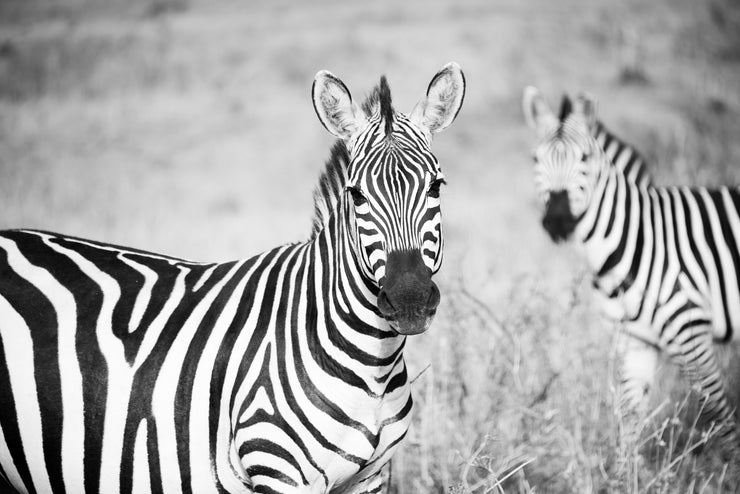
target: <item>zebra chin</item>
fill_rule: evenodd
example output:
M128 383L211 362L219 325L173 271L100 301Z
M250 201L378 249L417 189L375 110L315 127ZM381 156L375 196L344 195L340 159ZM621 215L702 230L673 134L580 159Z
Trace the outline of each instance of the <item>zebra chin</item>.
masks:
M552 223L546 224L543 221L543 225L545 229L554 243L560 243L568 241L571 237L575 228L575 220L572 224L562 225L553 225Z
M420 334L426 331L429 327L434 317L434 314L420 318L400 318L393 320L385 318L392 329L401 335L408 336Z
M385 289L381 290L378 300L378 306L382 315L394 331L402 335L415 335L425 332L429 327L436 313L436 309L440 301L440 293L435 284L429 280L429 284L422 290L408 290L400 293L396 292L392 297Z

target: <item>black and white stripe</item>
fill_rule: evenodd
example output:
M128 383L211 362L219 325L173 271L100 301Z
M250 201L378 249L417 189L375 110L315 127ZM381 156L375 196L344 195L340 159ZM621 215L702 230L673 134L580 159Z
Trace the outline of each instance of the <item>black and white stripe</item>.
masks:
M728 343L740 328L740 192L737 188L659 187L652 185L638 154L608 131L595 118L595 102L588 96L579 97L572 108L566 97L560 118L554 116L537 89L527 88L524 99L525 116L541 137L536 153L535 173L538 192L545 208L544 225L555 241L573 236L583 247L606 313L621 321L626 335L622 347L624 398L633 409L645 408L645 394L652 383L658 352L665 351L700 388L705 398L704 413L708 419L728 423L725 433L729 443L734 443L736 436L732 410L728 403L712 342Z
M393 111L378 89L367 101L363 124L335 146L316 196L318 214L310 241L283 246L236 262L203 264L47 232L24 230L0 231L0 475L20 493L213 493L382 492L388 461L407 431L412 403L404 358L405 328L417 328L416 321L381 313L378 295L396 296L386 280L410 273L406 267L394 268L395 245L424 258L429 279L442 254L438 190L430 187L442 172L429 149L429 138L440 118L423 109L409 117ZM432 81L448 92L461 92L453 104L437 101L432 87L421 104L457 113L464 89L460 67L450 63ZM335 101L322 92L326 72L321 72L314 88L315 101ZM405 310L420 309L404 298L392 302ZM370 208L352 201L358 187ZM400 293L413 299L413 290Z

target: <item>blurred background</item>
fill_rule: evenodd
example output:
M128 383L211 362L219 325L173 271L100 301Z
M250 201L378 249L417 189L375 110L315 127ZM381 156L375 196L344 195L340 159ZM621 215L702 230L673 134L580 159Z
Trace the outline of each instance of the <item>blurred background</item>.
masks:
M614 403L614 326L597 313L583 262L572 245L553 246L543 231L533 189L530 157L536 138L522 120L520 102L524 85L538 85L556 109L563 93L591 92L598 100L602 122L644 154L657 184L740 184L740 3L736 0L588 0L352 1L46 0L3 0L0 4L0 228L34 227L208 262L246 257L279 244L307 239L311 227L312 192L333 140L314 115L309 92L316 71L331 69L360 100L386 73L396 109L407 113L424 94L430 78L449 60L460 62L468 82L466 100L456 123L437 137L433 147L449 181L443 192L446 259L438 278L444 301L429 333L409 339L407 351L416 400L413 428L394 461L392 493L572 492L737 492L738 475L701 442L689 389L668 366L661 372L661 393L652 398L659 413L643 427L643 449L625 448Z

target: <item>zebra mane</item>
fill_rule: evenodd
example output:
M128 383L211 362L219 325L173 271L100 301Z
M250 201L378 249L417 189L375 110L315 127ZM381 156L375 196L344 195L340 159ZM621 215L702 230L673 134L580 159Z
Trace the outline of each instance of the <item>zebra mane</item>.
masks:
M562 99L559 113L559 117L560 122L564 121L573 111L573 107L572 102L569 96L565 94Z
M343 192L348 176L348 167L350 159L348 151L343 140L337 140L332 147L330 156L326 163L325 168L313 193L314 199L314 214L311 238L315 238L316 234L322 229L338 202L339 198Z
M326 163L325 168L314 191L314 214L311 238L315 237L318 232L322 229L330 215L334 210L343 191L348 178L348 168L350 160L349 153L343 140L337 140L332 147L330 156ZM379 84L372 91L361 106L365 114L369 117L379 108L381 118L385 126L385 134L389 135L392 130L392 125L394 117L390 90L385 76L381 76Z
M363 103L362 108L365 113L368 117L372 115L377 107L379 106L381 118L385 125L385 134L388 135L392 132L392 125L394 118L394 111L392 104L390 89L385 76L381 76L379 84L375 87L371 93Z
M563 134L563 122L570 116L573 111L573 106L570 97L565 93L562 98L558 117L559 123L556 134L556 138L562 138Z
M624 141L604 126L602 122L597 120L592 133L595 139L607 158L611 167L616 168L630 180L640 185L650 186L652 181L644 159L641 153L633 146ZM620 159L628 149L630 156L626 159Z
M611 166L616 168L628 178L638 184L645 185L651 185L651 179L645 161L640 152L607 129L601 121L597 120L591 131L593 136L605 154ZM568 95L564 94L561 101L558 118L560 122L556 132L556 137L561 138L564 130L563 122L572 114L574 110L572 101ZM620 159L628 149L630 156L626 159Z

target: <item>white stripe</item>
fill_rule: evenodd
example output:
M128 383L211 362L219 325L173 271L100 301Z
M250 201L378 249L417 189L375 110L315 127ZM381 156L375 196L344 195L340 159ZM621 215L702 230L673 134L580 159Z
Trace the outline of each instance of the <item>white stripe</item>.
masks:
M144 278L144 282L137 294L128 325L128 332L132 333L140 324L146 309L150 302L153 288L157 279L157 273L146 266L125 257L125 253L119 253L117 258L141 274Z
M707 272L706 279L710 288L703 290L704 297L711 297L712 294L720 294L719 275L717 271L718 266L715 264L713 255L706 241L706 235L712 233L706 229L710 226L704 224L700 212L700 207L695 197L688 188L682 188L683 194L686 198L689 210L688 213L690 215L692 230L688 233L695 242L697 248L702 261ZM684 224L684 230L686 229Z
M696 303L704 304L709 290L708 281L705 276L694 255L689 242L690 236L693 236L693 231L689 232L687 228L687 219L691 214L691 210L683 207L682 197L687 193L688 189L670 188L669 191L672 195L674 200L674 212L677 227L675 232L676 244L685 266L684 270L690 275L696 285L698 291L701 295L701 300L692 300ZM688 285L688 283L682 283L682 285Z
M176 434L174 417L179 413L185 413L185 411L175 411L175 397L186 354L199 325L205 316L213 301L219 294L223 287L239 268L241 264L235 264L228 274L203 297L192 311L178 333L162 365L154 387L152 408L157 421L157 431L160 461L160 469L162 473L163 491L167 494L181 492L180 477L180 468L177 455L177 448L178 438ZM179 300L184 294L183 270L171 298ZM191 463L191 467L196 469L197 465ZM198 475L192 474L193 479ZM207 401L207 397L202 398Z
M637 248L641 249L643 254L633 283L624 295L626 304L626 317L631 319L637 317L641 304L643 309L642 316L648 319L643 323L648 324L651 316L649 308L654 307L655 300L654 291L659 288L659 283L651 283L651 261L654 262L653 269L660 270L657 275L662 277L663 250L661 245L655 246L655 255L650 259L656 239L656 235L663 234L657 231L660 226L656 222L656 229L653 229L653 216L655 212L650 203L651 197L650 192L640 190L634 185L629 185L632 193L631 209L632 209L628 226L629 230L625 251L619 264L622 268L619 278L614 280L617 284L628 275ZM642 246L637 246L637 232L641 227L643 231L643 242ZM643 204L641 208L638 196L642 196ZM650 289L654 290L650 294L646 291Z
M740 327L740 294L738 291L738 284L737 274L740 266L736 266L731 263L726 270L725 275L729 278L728 283L727 303L731 323L735 328ZM735 242L736 248L740 248L740 219L733 201L730 195L730 191L724 186L721 191L724 206L727 213L727 219Z
M308 346L308 336L305 331L296 331L299 354L293 352L293 336L289 328L286 324L285 339L286 355L275 355L276 348L272 348L271 374L278 375L277 360L282 357L285 361L285 367L288 381L287 386L292 392L294 398L299 404L301 412L311 420L311 425L323 433L325 439L330 443L345 449L351 454L361 457L369 457L372 453L372 449L362 433L335 420L327 413L312 402L306 394L300 383L297 373L297 367L304 367L309 380L326 394L326 387L332 387L332 398L345 393L341 402L335 400L335 404L344 410L356 420L365 423L362 412L374 415L375 411L367 407L368 402L361 399L364 393L329 375L313 359ZM295 414L290 413L284 391L276 386L275 393L278 410L286 410L282 417L297 431L303 431L304 425ZM318 288L308 285L305 277L302 286L292 291L293 296L298 293L299 304L296 328L304 328L307 324L305 317L307 312L306 307L308 297L299 295ZM305 439L310 451L323 451L324 447L317 442L309 431L299 432ZM348 461L338 457L331 464L332 468L348 468ZM323 314L322 293L317 293L316 298L318 315ZM300 361L303 365L297 365L296 361ZM290 281L295 285L292 276ZM328 468L326 473L331 474ZM286 400L284 406L282 400ZM287 302L291 304L292 299Z
M8 263L17 273L44 293L52 305L57 316L58 358L63 414L61 456L65 487L68 492L83 492L83 474L84 442L79 439L84 436L84 426L82 384L82 378L77 357L76 345L77 313L75 300L69 291L44 269L33 265L24 258L15 244L4 239L0 239L0 245L8 252ZM48 244L45 237L44 242Z
M7 479L10 483L19 493L24 494L28 492L25 488L19 473L14 463L5 439L4 432L2 428L2 424L0 422L0 465L7 476Z
M195 284L192 289L193 292L197 292L205 283L211 276L215 270L219 265L215 264L204 271L201 276Z
M239 430L234 440L235 444L240 444L250 438L257 437L263 437L276 444L283 446L298 463L305 473L309 469L310 469L301 450L292 438L286 434L284 430L269 422L261 422ZM294 466L290 465L276 456L268 455L261 451L253 451L246 454L239 459L247 465L255 465L255 459L262 460L260 464L273 466L280 465L280 471L297 480L300 480L301 476ZM306 476L308 480L312 477Z
M263 341L257 357L261 362L251 365L247 375L235 397L234 408L231 412L231 417L235 417L250 387L249 384L254 382L257 374L260 370L264 358L270 358L269 372L273 383L279 383L278 370L278 360L282 360L289 371L295 366L291 348L291 342L288 337L284 343L287 353L278 355L276 351L274 319L271 319L270 326L267 330L267 337ZM308 479L315 478L319 474L295 443L283 433L277 430L268 434L261 432L275 426L262 423L246 429L240 429L234 439L237 445L250 437L266 437L286 448L299 463L302 470ZM297 434L304 439L308 451L323 451L323 447L317 443L311 434L307 431L304 423L295 416L287 402L284 391L280 386L274 386L274 405L280 415ZM255 294L255 306L260 306L265 293L265 283L267 275L273 267L274 261L264 271L265 275L261 280ZM306 327L305 315L306 307L305 300L301 299L298 311L298 327ZM249 334L242 340L237 342L234 349L233 355L242 355L246 348L246 344L249 340ZM233 358L229 365L235 374L240 364ZM296 397L302 410L306 410L307 405L298 394ZM267 341L271 344L269 356L263 355ZM300 292L304 293L308 277L304 277ZM233 377L227 371L227 382L233 382ZM254 322L247 321L246 327L254 327ZM305 259L306 251L302 251L300 259ZM274 317L275 306L272 315Z
M149 461L147 445L148 436L147 429L147 419L143 419L139 424L136 435L134 450L132 494L146 494L152 491L150 484L150 478Z
M206 262L196 262L174 258L155 253L140 251L134 251L123 247L119 247L102 244L82 239L61 237L65 242L75 243L101 250L119 253L128 253L135 255L152 259L164 261L171 265L184 264L198 265L211 264ZM45 237L51 237L43 233L31 230L24 230L28 233L30 233Z
M174 285L171 293L165 304L151 323L147 327L137 353L133 366L134 373L138 369L149 356L160 336L170 317L178 306L185 292L185 284L184 280L187 274L187 268L178 265L180 271Z
M41 419L39 405L37 401L37 390L34 376L33 355L33 347L29 329L22 317L16 312L4 298L0 297L0 335L4 347L6 363L10 373L10 385L15 401L18 426L27 464L33 480L34 488L38 493L52 493L47 473L43 447ZM0 246L6 243L0 237ZM11 254L7 255L10 263Z
M111 492L119 492L121 456L123 449L123 435L131 391L132 371L125 359L123 342L113 334L113 325L112 321L113 311L120 297L120 288L115 279L108 275L79 253L56 244L47 242L52 249L65 255L76 264L81 271L100 287L103 296L103 300L96 325L96 337L107 364L108 372L108 381L103 432L100 475L101 483L105 482L105 488ZM38 234L43 238L48 239L53 238L44 234ZM94 490L100 486L86 486L86 488Z
M252 482L271 487L277 492L301 492L301 478L300 473L295 467L285 460L274 455L268 454L262 451L254 451L245 455L242 459L246 464L255 465L267 465L294 480L298 483L298 487L293 487L288 484L264 475L255 476L251 478ZM322 489L321 491L312 491L315 492L326 492ZM265 437L273 437L269 435Z
M666 244L666 256L668 262L661 289L658 298L658 304L663 304L668 300L677 284L680 271L680 266L677 235L673 227L673 219L676 212L670 201L671 198L669 189L659 189L658 193L662 199L663 211L663 219L666 232L666 236L664 240Z
M33 266L24 260L19 267L25 278L43 292L55 309L58 326L58 352L63 412L62 439L62 468L66 492L84 492L84 476L84 441L79 439L84 437L84 420L82 386L82 377L78 360L76 347L77 313L76 303L71 293L44 269ZM48 240L44 237L44 243L48 244Z
M719 258L718 274L724 278L725 293L717 292L720 297L725 296L728 301L728 309L731 320L738 320L740 316L740 307L731 302L740 300L740 292L738 292L738 282L735 274L737 268L734 263L723 233L715 203L705 188L701 188L700 193L705 202L711 228L708 233L714 236L716 248ZM712 328L722 338L728 330L724 312L724 305L721 299L713 297L712 304L714 314Z
M192 396L190 411L189 438L189 448L192 491L198 493L217 492L212 481L212 477L210 449L211 442L209 425L211 420L221 419L229 420L225 417L210 417L210 389L214 366L219 348L235 316L242 298L243 290L249 278L249 273L240 279L236 288L229 294L229 298L211 331L205 346L200 357L193 381ZM214 297L220 294L223 288L238 272L245 263L241 262L234 265L230 272L208 293L208 309Z
M231 356L226 371L220 408L219 417L235 417L244 399L262 366L266 346L270 339L266 338L258 342L259 347L256 352L253 361L249 363L248 369L239 389L234 391L236 375L243 362L238 358L245 353L248 345L251 341L253 331L241 331L233 346ZM244 488L241 479L245 479L246 475L238 456L238 452L233 449L239 441L231 436L233 424L227 420L218 420L216 469L218 477L224 487L234 492L238 492ZM266 277L261 277L255 289L253 307L244 324L244 328L254 328L260 311L255 308L260 307L266 284ZM285 246L278 252L268 251L253 260L254 264L248 277L252 278L254 270L261 269L267 273L282 251L289 246ZM262 265L266 255L274 254L267 267ZM234 409L229 409L230 401L234 394Z
M260 386L256 392L252 401L239 418L239 423L244 423L255 413L259 410L263 410L270 415L274 415L275 411L271 403L264 387L265 386Z

